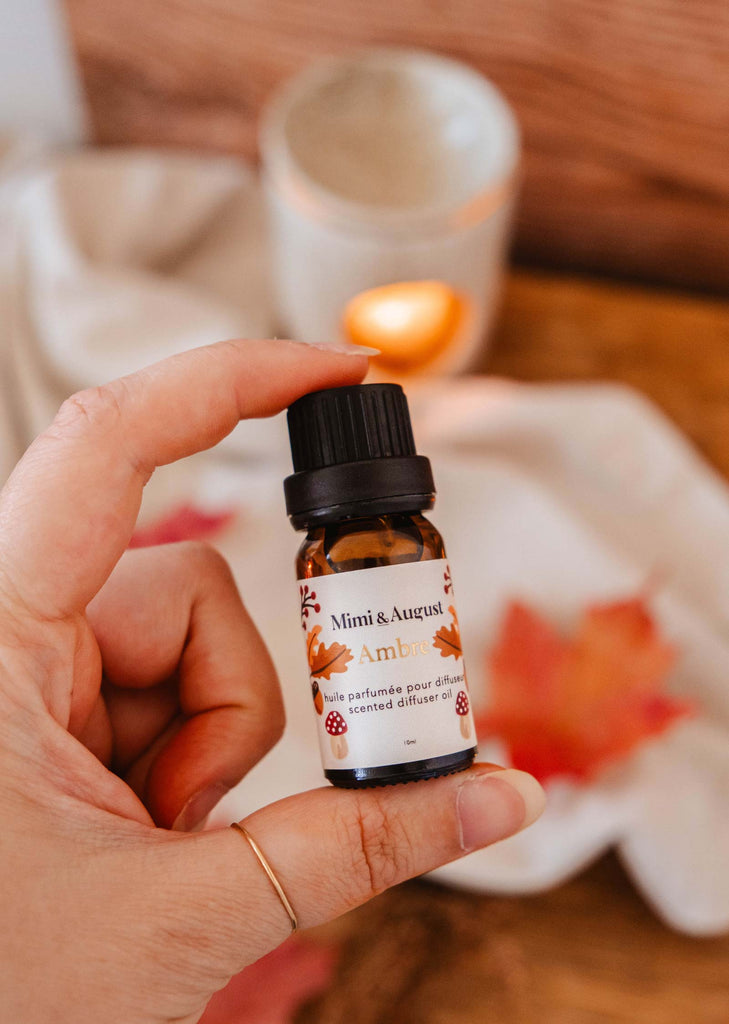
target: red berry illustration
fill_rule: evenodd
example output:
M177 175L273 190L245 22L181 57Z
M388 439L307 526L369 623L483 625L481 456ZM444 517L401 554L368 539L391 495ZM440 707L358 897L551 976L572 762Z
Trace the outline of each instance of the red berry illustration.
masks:
M310 609L317 614L321 611L320 603L315 603L316 591L309 591L308 585L304 585L299 587L300 593L301 619L303 628L307 628L305 620L308 619Z
M348 728L346 722L340 713L336 711L331 711L328 715L325 721L325 728L331 739L331 745L334 756L339 759L346 758L348 751L348 745L344 735Z
M471 732L470 720L468 716L469 712L469 702L468 697L465 691L461 691L457 694L456 703L456 714L461 717L460 729L464 739L468 739Z

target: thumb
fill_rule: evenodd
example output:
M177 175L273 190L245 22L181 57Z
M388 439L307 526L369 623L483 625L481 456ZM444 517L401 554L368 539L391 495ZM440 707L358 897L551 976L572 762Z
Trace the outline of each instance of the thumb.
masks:
M307 928L332 919L390 887L506 837L531 824L543 810L545 799L540 783L525 773L492 765L476 765L466 772L412 785L358 791L327 788L306 792L269 805L242 822L263 852L297 914L300 928ZM184 837L174 846L181 878L197 882L176 895L178 912L184 921L189 942L199 933L202 947L212 953L216 974L221 968L233 974L282 942L291 933L290 919L249 844L239 832L229 828Z

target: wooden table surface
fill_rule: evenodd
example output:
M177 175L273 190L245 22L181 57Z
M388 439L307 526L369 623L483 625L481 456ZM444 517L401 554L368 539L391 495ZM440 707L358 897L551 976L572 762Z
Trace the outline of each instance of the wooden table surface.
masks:
M343 941L343 953L336 981L328 993L299 1012L299 1024L664 1024L725 1024L729 1019L729 937L698 940L676 934L659 921L634 890L613 854L570 882L542 896L504 899L454 892L419 880L398 888L320 932ZM508 282L501 320L483 370L530 381L614 379L641 388L679 424L720 472L729 476L729 303L589 281L518 272Z

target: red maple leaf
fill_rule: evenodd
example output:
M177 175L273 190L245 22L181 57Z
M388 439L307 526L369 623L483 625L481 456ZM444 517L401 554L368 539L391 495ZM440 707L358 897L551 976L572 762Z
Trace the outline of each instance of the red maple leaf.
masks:
M216 513L207 513L191 505L182 505L175 510L150 524L136 529L129 544L129 548L138 548L178 542L185 540L203 540L217 535L235 518L235 512L229 510Z
M294 938L236 975L227 986L213 997L201 1019L199 1024L290 1024L300 1006L324 990L331 981L338 953L334 947Z
M675 720L692 712L691 705L661 692L664 680L676 657L675 649L663 640L641 597L589 608L585 611L573 639L565 640L537 613L517 601L508 607L496 644L490 654L491 705L476 718L481 735L495 735L505 742L514 765L544 780L559 774L585 779L606 763L623 758L645 738L663 733Z

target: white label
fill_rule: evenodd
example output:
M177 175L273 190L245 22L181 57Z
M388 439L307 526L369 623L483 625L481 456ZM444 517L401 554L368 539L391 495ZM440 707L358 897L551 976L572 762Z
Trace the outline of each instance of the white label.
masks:
M428 759L467 750L476 744L449 566L445 560L433 560L333 574L299 581L301 611L323 766L329 770L378 767Z

